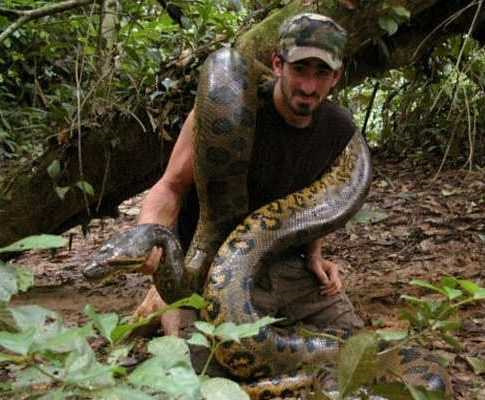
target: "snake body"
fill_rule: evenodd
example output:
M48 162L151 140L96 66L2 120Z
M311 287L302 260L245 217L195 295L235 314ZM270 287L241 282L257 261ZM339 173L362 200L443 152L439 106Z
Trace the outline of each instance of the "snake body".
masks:
M248 215L247 173L252 147L256 116L258 74L250 61L234 50L222 49L209 56L201 70L196 104L195 167L195 179L200 205L200 217L196 232L184 262L183 274L177 261L168 273L160 268L154 277L154 282L162 296L170 301L194 291L203 291L209 304L203 315L209 321L216 324L231 321L238 324L253 322L261 317L250 299L253 280L263 262L292 245L306 243L340 227L362 206L371 182L371 166L368 148L360 133L356 132L345 149L328 172L310 186L270 203ZM307 337L286 333L271 327L265 327L256 337L220 346L215 358L232 374L243 379L270 377L260 385L246 387L252 398L269 398L275 395L291 396L311 379L303 372L276 379L281 373L291 373L306 365L318 365L326 360L334 360L338 347L337 341L319 335ZM440 369L436 374L433 362L414 352L414 359L399 354L393 362L414 381L434 389L450 390L446 374ZM87 269L88 275L97 275L93 271L104 270L103 274L109 274L99 258Z

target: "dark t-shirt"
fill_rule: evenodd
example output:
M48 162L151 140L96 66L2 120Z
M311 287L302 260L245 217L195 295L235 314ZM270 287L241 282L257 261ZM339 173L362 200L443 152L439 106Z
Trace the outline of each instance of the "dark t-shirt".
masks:
M322 105L314 112L312 125L305 128L296 128L288 125L275 108L273 100L274 81L261 86L259 93L259 103L256 126L256 131L248 177L249 206L250 210L254 210L276 199L308 186L327 170L346 146L356 129L349 112L345 109L328 101L324 101ZM195 186L189 192L184 200L179 218L178 228L182 246L187 249L195 229L198 217L198 204Z

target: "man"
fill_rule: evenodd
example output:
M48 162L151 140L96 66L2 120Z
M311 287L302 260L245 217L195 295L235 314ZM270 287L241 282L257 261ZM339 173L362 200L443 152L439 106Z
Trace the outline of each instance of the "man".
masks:
M331 19L317 14L298 14L284 23L281 29L279 51L272 56L272 66L276 81L261 86L255 138L248 179L250 209L254 210L271 201L307 186L327 170L345 147L356 129L347 111L327 101L327 97L341 78L343 52L346 41L346 32ZM337 265L322 258L321 251L323 240L319 239L302 248L291 249L262 269L254 291L254 302L263 314L284 316L289 323L300 321L319 327L332 326L352 329L362 327L362 321L355 314L350 302L342 291L342 284ZM197 219L197 198L193 187L194 153L193 139L194 131L194 113L192 109L183 126L164 174L149 192L143 203L138 223L157 223L178 229L182 245L187 247L194 231ZM153 286L135 313L139 315L146 315L165 305ZM180 320L178 312L165 313L161 320L165 334L178 334ZM162 256L162 250L155 249L147 262L146 273L154 269Z

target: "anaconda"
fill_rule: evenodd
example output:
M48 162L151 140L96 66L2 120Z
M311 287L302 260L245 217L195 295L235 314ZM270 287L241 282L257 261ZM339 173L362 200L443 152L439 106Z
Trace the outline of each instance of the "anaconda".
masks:
M184 272L182 277L178 266L169 274L172 279L165 279L166 269L159 268L154 277L154 282L162 296L170 301L202 288L209 305L203 315L209 321L217 324L227 321L238 323L251 322L260 317L252 302L251 291L254 277L264 260L292 245L311 241L341 226L362 206L371 182L371 166L368 148L360 133L356 132L329 172L305 189L273 202L253 212L243 220L248 213L248 200L246 179L253 139L257 101L256 91L258 76L252 62L233 50L223 49L210 55L201 71L196 102L195 178L200 204L200 217L196 233L184 262ZM220 347L216 355L217 360L234 375L244 379L266 377L274 377L260 386L247 386L252 398L265 398L283 393L287 395L308 382L308 374L299 374L276 380L278 374L297 371L301 367L334 359L338 348L337 342L320 336L304 337L282 333L268 326L254 338ZM414 383L423 384L431 389L451 390L446 374L423 356L415 356L413 360L398 356L393 363ZM108 269L102 267L103 263L99 257L86 271L87 275L108 274ZM110 262L115 263L118 254ZM149 225L142 229L151 229Z

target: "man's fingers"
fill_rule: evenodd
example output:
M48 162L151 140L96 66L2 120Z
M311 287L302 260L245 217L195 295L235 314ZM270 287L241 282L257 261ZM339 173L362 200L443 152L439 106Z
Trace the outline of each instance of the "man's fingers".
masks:
M163 253L163 249L160 247L154 247L147 258L145 262L143 267L138 271L142 273L149 275L154 273L158 266L162 257Z

